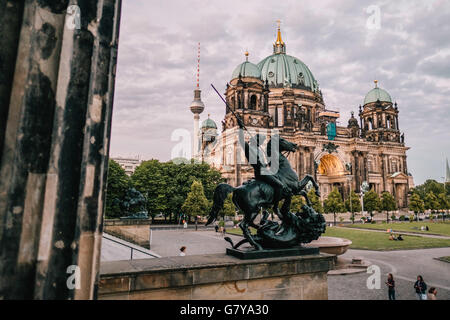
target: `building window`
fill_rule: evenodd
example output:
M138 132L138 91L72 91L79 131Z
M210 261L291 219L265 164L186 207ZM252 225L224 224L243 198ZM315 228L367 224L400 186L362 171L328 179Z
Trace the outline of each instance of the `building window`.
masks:
M398 164L397 160L392 160L391 163L391 172L393 173L398 172Z
M250 107L248 107L252 110L256 110L257 99L256 95L252 95L250 99Z
M368 159L368 171L370 172L374 172L374 166L373 159Z
M277 124L279 127L283 126L283 109L282 107L278 107L277 110Z

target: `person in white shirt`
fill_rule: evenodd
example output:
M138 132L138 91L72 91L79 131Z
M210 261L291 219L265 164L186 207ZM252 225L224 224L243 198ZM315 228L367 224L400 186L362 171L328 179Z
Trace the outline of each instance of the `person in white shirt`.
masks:
M187 247L183 246L180 248L180 252L179 256L185 256L186 255L185 252L186 248Z

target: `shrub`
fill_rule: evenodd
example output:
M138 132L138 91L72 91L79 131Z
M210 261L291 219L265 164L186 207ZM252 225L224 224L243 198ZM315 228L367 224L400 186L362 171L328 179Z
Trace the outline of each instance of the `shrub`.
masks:
M405 215L401 215L399 218L399 221L405 221Z

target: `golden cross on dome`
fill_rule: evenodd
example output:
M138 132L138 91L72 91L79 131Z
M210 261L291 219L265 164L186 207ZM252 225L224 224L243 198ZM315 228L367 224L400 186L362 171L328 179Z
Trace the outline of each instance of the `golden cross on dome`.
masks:
M279 20L276 20L278 27L279 29L280 27L280 23L282 22L278 19Z
M378 86L377 87L378 81L379 80L374 80L375 86L376 89Z

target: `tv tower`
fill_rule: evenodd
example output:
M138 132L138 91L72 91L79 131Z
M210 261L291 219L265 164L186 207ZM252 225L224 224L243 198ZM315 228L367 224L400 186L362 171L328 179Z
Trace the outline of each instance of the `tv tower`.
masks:
M193 148L192 157L195 158L199 151L199 125L200 113L202 113L205 107L203 102L201 100L201 91L199 87L199 83L200 61L200 43L198 43L198 48L197 79L196 88L194 91L194 99L191 104L190 107L191 112L194 114L194 127Z

